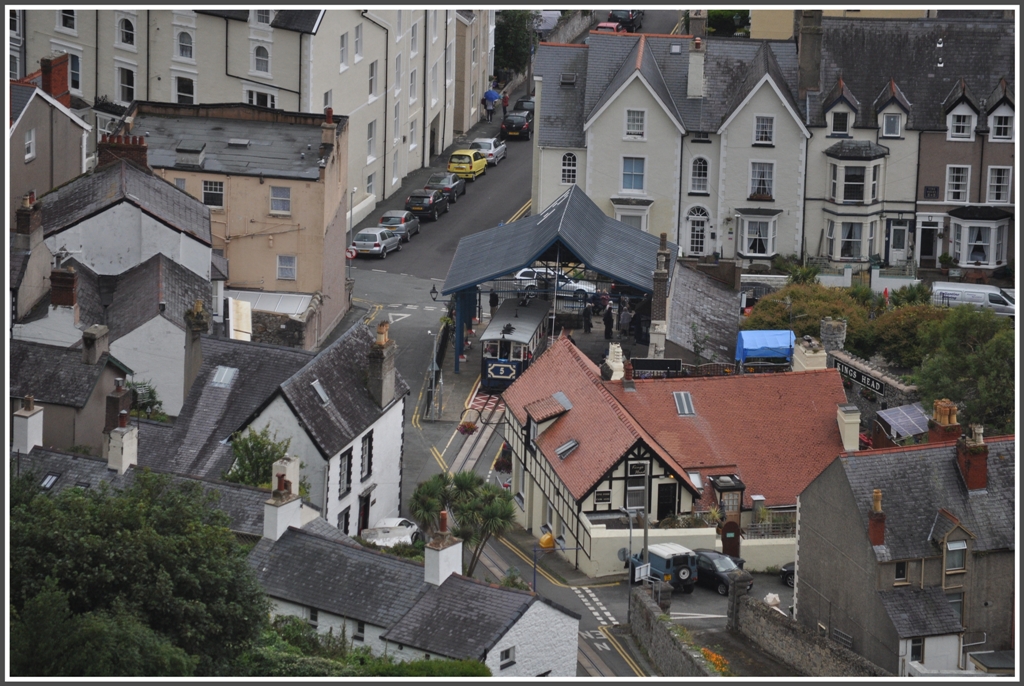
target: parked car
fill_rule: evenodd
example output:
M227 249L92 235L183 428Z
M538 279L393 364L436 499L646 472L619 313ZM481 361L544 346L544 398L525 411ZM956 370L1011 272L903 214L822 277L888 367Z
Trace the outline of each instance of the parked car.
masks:
M596 26L594 30L600 32L622 33L627 32L625 27L620 22L601 22Z
M535 100L531 97L525 97L517 100L512 109L513 112L520 111L529 111L532 115L535 111Z
M389 229L399 236L403 243L408 243L413 235L420 233L420 221L415 215L406 210L390 210L385 212L378 221L378 227L383 227Z
M485 156L478 150L463 149L455 151L451 154L448 162L447 171L456 174L462 178L475 181L477 177L486 173L486 168L487 164Z
M437 221L439 215L448 212L450 205L448 197L444 192L434 189L418 189L410 192L405 202L405 209L417 216L430 217L433 221Z
M635 32L641 29L642 25L642 12L638 10L611 10L608 15L607 22L616 22L621 24L628 32Z
M424 540L424 535L417 524L405 518L386 518L377 522L376 527L364 529L359 533L361 538L382 547L391 547L400 543L412 544L419 540Z
M937 306L947 306L970 305L979 309L990 309L995 315L1015 317L1015 299L1011 293L997 286L977 284L950 282L934 282L932 286L932 303Z
M465 195L467 188L466 180L453 173L447 172L432 173L423 189L430 190L439 190L445 193L448 197L451 204L455 204L459 195Z
M352 245L360 255L375 255L384 260L388 253L394 251L400 251L402 247L401 238L390 229L382 227L361 229L354 238Z
M478 150L484 154L489 165L497 166L501 159L505 159L507 152L506 144L498 138L479 138L473 140L469 149Z
M750 573L742 569L745 560L707 549L696 549L698 573L698 583L715 590L721 595L728 595L730 585L734 583L747 584L748 591L753 587L753 578Z
M500 135L502 139L506 139L510 137L521 138L525 140L530 140L532 133L532 129L533 113L527 110L511 112L503 119L500 130Z
M524 297L531 298L536 296L539 292L551 292L554 279L557 275L559 294L565 294L571 293L579 302L585 302L590 295L596 292L595 286L589 282L575 280L550 268L542 267L532 267L519 270L514 276L520 298Z
M795 584L795 562L791 562L782 566L780 573L780 580L788 587L793 588Z
M685 593L692 593L695 583L699 581L699 569L697 565L697 557L693 551L677 543L659 543L648 546L648 561L651 566L649 577L670 583L674 590L681 589ZM630 579L631 583L635 581L634 569L642 564L642 553L637 553L627 560L626 565L630 571Z

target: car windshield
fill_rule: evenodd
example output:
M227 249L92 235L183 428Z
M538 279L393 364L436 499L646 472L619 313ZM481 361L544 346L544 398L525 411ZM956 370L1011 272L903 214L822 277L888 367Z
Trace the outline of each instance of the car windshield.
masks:
M484 142L475 142L471 144L471 149L488 150L492 147L490 143Z
M609 15L609 19L613 19L619 21L628 20L630 12L628 11L611 11Z
M727 557L715 557L712 561L717 571L722 572L728 572L739 568L732 559Z
M464 164L472 162L468 155L451 155L450 162L458 164Z
M396 216L390 216L388 217L382 217L380 221L380 225L392 226L399 225L403 223L403 218Z
M508 116L505 121L512 124L521 124L525 122L525 116Z
M432 174L429 178L426 185L443 185L447 183L447 176L443 174Z
M1006 290L1002 290L1000 291L1004 298L1006 298L1009 303L1011 304L1015 304L1015 300L1013 296Z
M416 202L423 201L427 201L431 198L432 194L431 192L414 192L410 194L410 200Z
M362 232L356 235L355 241L360 242L374 242L378 240L378 235L375 233L370 233Z

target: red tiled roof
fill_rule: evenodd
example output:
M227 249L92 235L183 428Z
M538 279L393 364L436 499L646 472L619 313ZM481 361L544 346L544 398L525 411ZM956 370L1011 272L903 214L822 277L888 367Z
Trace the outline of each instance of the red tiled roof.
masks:
M537 446L575 498L581 499L622 457L640 438L666 465L673 466L673 461L603 386L598 368L567 339L561 338L536 359L526 372L502 394L506 405L521 425L526 425L528 409L542 399L550 399L555 392L562 391L572 404L572 409L556 419L537 439ZM574 439L579 445L563 460L556 455L556 448ZM683 471L676 474L693 492L697 491Z
M534 401L526 405L524 409L533 420L538 423L545 421L566 412L566 408L560 403L552 397L548 396Z
M836 419L837 405L847 402L839 374L834 368L803 372L635 381L635 392L625 392L621 382L602 382L603 387L644 427L684 471L700 471L703 478L710 474L736 473L745 484L744 505L750 507L750 495L764 495L766 507L792 505L801 491L844 451ZM679 417L673 395L674 391L689 391L696 415L691 417Z

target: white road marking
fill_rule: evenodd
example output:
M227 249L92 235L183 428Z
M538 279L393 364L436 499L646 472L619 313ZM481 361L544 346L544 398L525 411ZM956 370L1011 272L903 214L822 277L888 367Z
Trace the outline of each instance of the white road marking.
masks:
M672 619L694 619L727 618L727 615L704 614L698 613L678 613L674 612L670 615Z
M417 305L406 305L405 307L408 309L419 309L419 306Z
M385 270L373 268L372 267L371 271L379 273L389 273Z
M402 320L411 316L411 315L407 314L395 313L388 313L389 323L394 323Z

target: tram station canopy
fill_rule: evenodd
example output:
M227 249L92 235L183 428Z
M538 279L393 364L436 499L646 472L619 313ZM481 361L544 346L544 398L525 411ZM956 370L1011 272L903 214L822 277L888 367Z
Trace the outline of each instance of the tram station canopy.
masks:
M648 293L653 293L653 277L659 245L659 238L609 217L577 186L573 185L539 214L468 236L460 240L442 290L443 295L472 288L480 284L530 266L539 261L552 263L581 264L619 284L624 284ZM676 262L677 247L670 241L668 265L670 283Z

